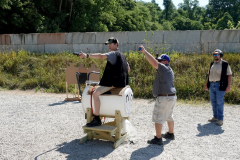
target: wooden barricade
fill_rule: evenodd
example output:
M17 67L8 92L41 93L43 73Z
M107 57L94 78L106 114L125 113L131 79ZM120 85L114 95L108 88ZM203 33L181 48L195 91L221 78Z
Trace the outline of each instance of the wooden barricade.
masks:
M86 79L87 81L87 76L89 72L94 71L99 72L99 69L93 64L92 63L91 68L86 68L85 69L84 64L80 64L79 67L74 67L74 63L70 63L70 65L67 69L66 67L66 90L67 98L66 96L65 101L81 101L82 98L80 94L79 93L79 89L77 89L77 85L78 83L76 77L76 72L82 73L81 74L81 78L83 79L80 79L81 83L85 83ZM73 98L69 98L68 95L68 85L70 84L74 84L75 86L75 96ZM95 81L99 81L99 75L95 74L94 74L89 77L89 80ZM76 97L76 90L78 91Z

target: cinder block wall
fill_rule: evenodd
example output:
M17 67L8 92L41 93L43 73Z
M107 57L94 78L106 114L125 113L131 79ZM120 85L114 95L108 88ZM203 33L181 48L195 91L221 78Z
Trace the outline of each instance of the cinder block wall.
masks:
M143 32L145 31L125 32L92 32L54 33L42 33L20 34L4 34L0 35L0 52L14 50L12 51L24 50L32 52L43 53L52 53L71 52L82 51L86 53L104 53L109 51L107 46L103 43L108 40L108 38L112 37L116 37L120 41L119 48L124 52L137 51L139 44L143 44L146 47L150 47L155 50L161 53L166 52L172 53L173 51L177 51L185 53L208 53L212 52L216 48L223 50L225 52L229 52L240 53L240 30L189 30L185 31L151 31Z

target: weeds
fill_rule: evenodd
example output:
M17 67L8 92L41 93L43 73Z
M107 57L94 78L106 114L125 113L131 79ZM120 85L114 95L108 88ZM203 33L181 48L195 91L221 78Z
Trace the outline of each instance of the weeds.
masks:
M36 92L41 89L45 92L66 93L66 79L65 70L69 65L70 63L74 63L77 67L81 62L88 68L91 64L95 64L99 68L101 73L100 77L102 76L103 70L106 64L106 60L88 59L81 59L71 54L66 53L60 54L31 54L28 52L21 51L17 52L0 53L0 87L11 89L16 89L18 88L23 90L36 88ZM212 55L208 54L183 54L177 52L170 54L171 62L170 64L175 74L175 85L177 92L178 99L190 101L201 100L209 101L209 93L204 90L207 74L210 64L213 59ZM130 77L134 77L130 85L134 93L134 97L139 98L152 98L152 86L156 73L156 69L153 68L142 53L134 52L130 52L125 54L128 62L131 68ZM240 104L240 75L239 71L240 67L240 54L228 53L224 53L223 59L228 61L231 67L233 74L232 79L231 92L225 95L225 101L229 103ZM74 93L75 85L68 85L69 92ZM81 85L81 89L83 92L85 85Z

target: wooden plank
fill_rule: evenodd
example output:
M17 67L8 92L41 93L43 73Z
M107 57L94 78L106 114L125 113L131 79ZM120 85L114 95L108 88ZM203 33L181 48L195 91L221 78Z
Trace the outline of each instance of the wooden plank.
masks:
M88 131L87 134L88 140L92 140L93 139L93 135L92 131Z
M79 143L82 144L86 141L88 140L88 136L87 135L85 136L84 137L80 139Z
M93 117L92 113L91 108L87 108L87 123L90 123L92 121Z
M87 108L87 123L90 123L92 120L92 113L91 108ZM92 131L88 131L90 132L87 132L88 140L94 139L93 138L92 133L93 135Z
M101 117L114 118L116 117L111 115L106 115L100 114Z
M121 143L122 145L122 142L126 140L128 136L127 132L125 135L124 135L118 140L114 143L113 148L117 148Z
M103 125L116 126L116 122L114 121L110 122L108 122Z
M116 130L118 128L116 126L104 125L92 127L87 127L86 125L82 127L84 129L93 131L97 131L110 132L110 133Z
M115 142L115 139L107 134L107 133L100 131L95 131L95 132L106 139L111 141L114 142Z
M66 81L66 87L67 99L68 97L68 85Z
M116 110L115 113L116 120L117 130L115 136L115 140L119 140L121 136L121 116L120 111Z
M109 140L107 139L102 136L97 134L93 134L93 138L100 139Z
M76 67L74 67L74 63L70 63L70 66L66 68L65 72L66 74L66 80L67 84L77 84L76 73L77 71L78 73L78 68Z
M65 101L81 101L81 98L75 97L71 98L65 98Z

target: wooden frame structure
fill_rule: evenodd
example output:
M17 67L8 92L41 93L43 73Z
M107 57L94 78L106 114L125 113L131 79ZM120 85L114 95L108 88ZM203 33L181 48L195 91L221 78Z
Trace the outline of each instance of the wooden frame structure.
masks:
M82 99L82 98L79 93L79 91L77 88L78 92L76 97L76 92L77 84L75 84L75 97L71 98L68 97L68 84L66 81L66 90L67 98L66 96L65 101L81 101Z
M121 143L127 139L128 135L127 133L123 134L121 134L122 125L121 124L124 117L122 117L120 111L116 110L115 112L115 116L99 115L102 117L106 117L115 118L115 120L111 122L106 123L100 126L92 127L87 127L86 125L82 127L84 129L84 133L87 133L87 135L82 138L81 139L79 143L81 144L88 140L92 140L94 138L99 139L103 139L108 140L114 143L113 148L117 148ZM90 123L94 117L92 114L91 108L87 108L87 123Z
M99 72L99 69L93 64L91 64L91 68L86 68L85 69L84 64L80 64L79 67L74 67L74 63L70 63L70 66L66 68L65 72L66 74L66 90L67 98L66 96L65 101L81 101L82 99L81 95L79 93L79 88L78 90L78 94L76 97L76 91L77 87L76 86L78 82L77 81L76 76L76 72L78 72L84 75L85 73L86 77L80 77L81 81L84 81L84 84L87 79L87 74L93 71L98 72ZM68 85L70 84L74 84L75 86L75 97L71 98L68 97ZM94 74L89 77L90 82L91 81L99 81L99 74Z

